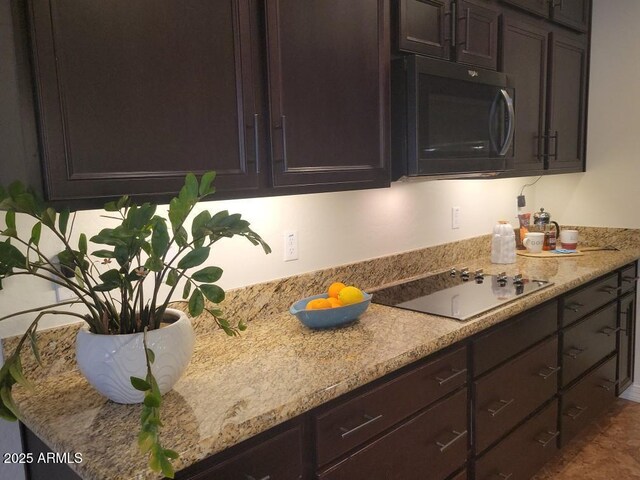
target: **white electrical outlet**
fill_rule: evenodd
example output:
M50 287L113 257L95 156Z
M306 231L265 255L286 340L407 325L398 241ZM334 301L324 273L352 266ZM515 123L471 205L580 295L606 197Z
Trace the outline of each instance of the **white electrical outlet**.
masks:
M454 229L459 229L460 227L460 223L461 207L457 206L453 206L452 208L451 215L451 228Z
M298 236L297 231L287 231L284 235L284 261L291 261L298 260L299 256L298 251Z

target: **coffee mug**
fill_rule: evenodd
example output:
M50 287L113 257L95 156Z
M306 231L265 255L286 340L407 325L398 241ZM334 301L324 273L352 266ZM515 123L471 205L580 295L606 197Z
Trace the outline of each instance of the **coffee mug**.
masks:
M578 230L570 230L566 229L560 231L560 242L563 249L574 250L576 249L578 241Z
M541 232L527 232L524 239L523 244L526 248L528 252L533 253L538 253L542 252L544 242L544 238L545 234Z

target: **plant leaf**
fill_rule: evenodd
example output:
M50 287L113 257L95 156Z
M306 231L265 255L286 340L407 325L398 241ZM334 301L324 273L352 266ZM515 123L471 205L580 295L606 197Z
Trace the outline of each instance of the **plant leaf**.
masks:
M37 344L37 333L35 329L33 329L29 331L29 336L31 348L35 358L39 366L41 367L43 366L41 358Z
M198 194L198 183L197 179L193 173L188 173L185 178L185 183L179 195L182 198L186 198L192 203L196 201ZM185 197L182 197L184 193Z
M189 300L189 314L193 317L197 317L203 312L204 308L204 298L203 294L199 289L195 289L192 294Z
M175 286L178 282L179 275L178 274L176 270L172 269L168 272L166 283L169 286Z
M5 408L8 409L15 418L20 418L20 412L15 404L11 394L11 388L5 385L0 388L0 399Z
M212 187L212 184L216 176L216 171L208 171L201 177L199 189L199 196L205 196L211 194L215 192L215 188Z
M15 361L12 361L9 365L9 372L13 378L17 383L30 390L33 390L33 384L26 379L23 372L21 363L20 356L17 356Z
M156 408L160 407L161 401L159 395L158 395L154 393L147 393L149 394L145 395L144 401L144 405L151 408Z
M103 250L98 250L93 252L92 255L99 258L115 258L115 255L113 251L107 250L101 249Z
M130 379L131 385L137 390L142 391L146 391L151 390L151 386L149 383L142 379L137 377L131 376Z
M88 247L87 244L87 238L86 236L83 232L79 237L79 244L78 242L79 247L78 247L81 254L84 256L87 254Z
M43 212L42 219L41 218L42 223L53 230L54 228L55 230L56 216L56 211L52 208L49 207Z
M157 219L154 224L151 240L152 249L156 256L159 258L163 257L167 251L170 241L165 220L159 217L156 217Z
M5 266L8 268L25 268L26 264L26 257L14 246L7 242L0 242L0 267Z
M175 451L170 449L164 449L164 451L163 452L166 457L171 459L175 459L179 458L179 454Z
M171 463L164 455L159 456L160 461L161 471L164 476L168 478L173 479L175 475L175 472L173 467Z
M150 257L149 257L143 266L147 269L151 271L158 272L162 271L163 267L163 263L161 259L154 255Z
M155 355L152 349L147 348L146 351L147 355L149 359L149 363L152 364L154 363L155 359Z
M10 210L6 212L5 218L5 222L8 230L10 230L17 231L16 222L16 217L15 212L16 211Z
M37 246L38 246L40 241L42 228L42 224L41 222L37 222L32 228L30 242Z
M191 281L188 280L184 286L182 298L185 299L188 297L191 290L191 285L192 285Z
M60 231L60 233L64 236L66 235L67 227L70 214L70 213L69 209L65 209L59 214L58 223L58 227Z
M194 273L191 277L194 281L201 282L211 283L215 282L221 278L223 271L220 267L211 266L210 267L206 267Z
M191 251L181 258L178 264L178 269L186 269L190 268L195 267L202 264L209 257L210 251L210 247L199 247Z
M207 299L214 303L219 303L223 301L225 297L225 293L223 289L216 285L200 285L200 289L204 295Z

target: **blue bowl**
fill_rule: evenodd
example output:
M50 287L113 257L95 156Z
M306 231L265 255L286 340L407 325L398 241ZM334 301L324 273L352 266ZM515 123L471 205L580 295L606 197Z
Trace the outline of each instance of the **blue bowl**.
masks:
M312 300L320 298L327 298L328 294L321 294L305 298L294 303L290 308L290 313L296 316L300 322L309 328L314 329L324 329L337 327L349 324L357 319L360 315L366 311L371 301L372 295L364 292L364 299L360 302L345 306L325 309L311 310L305 310L307 303Z

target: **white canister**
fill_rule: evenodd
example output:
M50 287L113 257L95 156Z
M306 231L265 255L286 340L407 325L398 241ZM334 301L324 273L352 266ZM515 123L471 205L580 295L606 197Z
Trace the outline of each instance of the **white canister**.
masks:
M514 229L507 221L500 221L494 227L492 240L491 259L492 263L501 264L506 264L515 263L516 259L516 245Z

